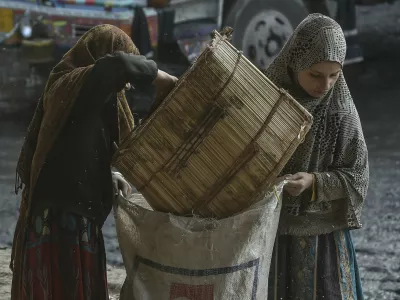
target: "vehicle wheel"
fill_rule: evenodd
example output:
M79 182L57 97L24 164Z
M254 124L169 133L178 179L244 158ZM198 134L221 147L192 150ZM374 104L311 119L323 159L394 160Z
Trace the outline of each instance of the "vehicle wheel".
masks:
M301 1L295 0L251 0L243 5L243 1L238 1L231 9L227 16L225 25L232 26L234 30L232 40L234 46L243 51L244 55L254 64L260 68L266 68L273 60L277 55L291 35L296 26L308 15L308 11Z

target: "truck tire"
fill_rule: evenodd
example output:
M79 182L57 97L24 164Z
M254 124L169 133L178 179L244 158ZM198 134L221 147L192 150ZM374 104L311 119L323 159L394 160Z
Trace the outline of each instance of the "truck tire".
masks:
M230 9L225 20L224 25L230 26L234 29L233 33L232 42L235 47L243 51L244 55L254 64L260 68L267 68L282 48L291 35L296 26L308 15L308 11L301 0L247 0L249 1L238 0Z

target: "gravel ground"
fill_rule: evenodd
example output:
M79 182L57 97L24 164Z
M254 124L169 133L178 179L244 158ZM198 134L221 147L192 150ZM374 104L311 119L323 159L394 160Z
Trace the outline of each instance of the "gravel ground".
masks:
M364 288L366 300L386 299L387 300L400 299L400 184L400 124L397 120L400 109L400 87L397 82L400 65L400 1L392 5L384 5L358 8L358 17L361 42L364 48L366 60L364 73L347 79L361 117L370 154L371 176L371 183L364 211L364 228L353 232ZM0 269L0 299L9 299L10 274L8 270L9 251L17 215L18 197L13 194L16 162L22 142L30 112L9 118L12 114L32 105L31 99L38 96L42 83L34 73L26 77L27 68L11 58L12 53L8 50L0 51L0 204L0 250ZM124 270L110 265L121 265L121 258L116 237L114 221L110 216L104 227L105 242L108 256L110 287L115 295L124 279Z

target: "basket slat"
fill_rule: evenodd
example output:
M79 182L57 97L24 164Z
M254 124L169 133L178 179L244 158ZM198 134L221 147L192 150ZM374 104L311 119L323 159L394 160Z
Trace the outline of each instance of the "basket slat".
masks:
M226 217L245 209L263 196L264 191L271 186L273 182L311 127L312 116L286 92L278 88L232 46L224 36L214 33L215 37L191 69L186 72L175 88L146 122L138 128L124 141L114 157L114 164L124 175L143 195L154 210L186 215L195 214L205 217Z

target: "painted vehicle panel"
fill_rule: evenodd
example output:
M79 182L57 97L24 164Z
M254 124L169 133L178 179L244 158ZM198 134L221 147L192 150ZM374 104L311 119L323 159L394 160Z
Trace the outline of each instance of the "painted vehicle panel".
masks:
M57 45L70 47L88 30L92 27L99 24L106 23L114 25L120 28L131 35L131 25L134 18L134 13L132 9L124 8L114 9L110 11L105 10L104 7L94 6L85 6L73 5L57 6L53 7L44 5L39 5L35 3L9 0L8 1L0 0L0 35L9 32L13 27L22 17L25 11L29 11L31 20L40 19L43 24L46 25L50 38L54 39ZM151 42L153 46L157 46L157 15L155 9L145 9L150 31ZM21 37L15 36L4 43L10 45L21 43ZM133 3L134 1L128 1Z
M272 61L299 22L310 12L321 12L340 19L340 23L348 36L350 48L349 52L355 52L346 62L353 63L362 61L362 52L358 50L354 37L358 34L355 25L355 14L349 13L357 5L355 0L321 0L315 9L315 1L306 0L149 0L15 0L0 0L0 41L18 23L29 10L29 18L35 22L40 22L47 36L40 38L24 37L24 31L5 40L5 44L12 45L21 45L29 50L24 51L28 57L45 52L32 50L44 46L43 39L47 39L47 44L55 48L65 51L75 43L81 36L93 26L104 23L108 23L117 26L132 36L132 25L135 15L135 7L142 7L147 23L148 34L151 46L160 56L164 51L163 46L173 44L177 45L179 51L191 63L206 45L211 31L226 25L231 26L235 29L232 42L237 48L242 50L249 59L258 66L264 68ZM378 3L386 0L368 0ZM353 24L348 29L346 24ZM148 2L156 8L149 7ZM36 61L47 61L42 58Z

